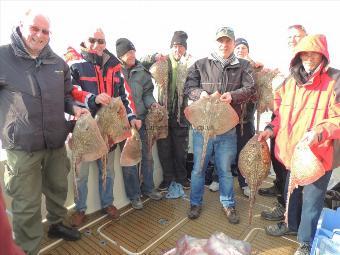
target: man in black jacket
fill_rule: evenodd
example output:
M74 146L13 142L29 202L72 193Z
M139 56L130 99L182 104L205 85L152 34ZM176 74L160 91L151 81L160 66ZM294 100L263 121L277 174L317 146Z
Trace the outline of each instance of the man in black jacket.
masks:
M73 100L71 94L72 89L69 69L66 63L52 51L48 44L50 39L50 21L45 15L28 12L20 24L13 32L11 38L12 44L0 46L0 137L4 149L6 149L7 159L4 179L6 192L12 197L13 228L16 242L27 254L37 254L43 234L41 211L41 197L43 192L46 198L47 219L50 224L48 236L73 241L80 239L80 233L76 230L69 228L62 223L67 211L64 205L67 196L69 165L66 154L65 141L69 131L64 116L64 111L77 117L88 111L73 105Z
M220 100L225 103L229 103L241 117L241 104L247 102L255 93L253 74L253 70L249 61L242 59L238 59L234 54L235 40L234 31L228 27L223 27L218 29L216 34L217 50L208 57L197 61L190 67L185 85L185 89L184 93L192 100L196 101L200 98L206 97L217 92L221 94ZM218 173L220 185L220 201L222 205L229 222L233 224L239 223L239 217L236 212L233 185L233 178L231 172L231 164L235 159L237 148L237 140L236 129L234 128L223 134L218 135L214 138L209 139L203 169L200 168L200 163L202 155L203 137L201 133L196 130L193 131L193 139L194 165L191 177L191 189L190 200L191 206L187 216L191 219L195 219L199 217L201 212L203 199L205 170L211 155L214 150L215 156L216 168Z

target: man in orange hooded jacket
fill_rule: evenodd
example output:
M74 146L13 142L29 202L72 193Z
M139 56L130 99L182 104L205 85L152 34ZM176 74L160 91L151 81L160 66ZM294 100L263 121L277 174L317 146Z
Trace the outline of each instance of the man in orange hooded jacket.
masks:
M311 184L295 189L290 198L288 211L288 224L281 222L266 228L267 234L277 236L297 233L300 246L294 255L309 254L316 229L318 219L322 210L325 193L333 169L339 166L334 154L335 150L336 140L340 139L340 71L329 67L329 55L325 35L309 35L302 39L294 50L294 56L290 64L291 75L285 82L282 87L277 90L274 96L274 112L276 117L259 136L259 140L276 136L275 153L276 157L290 170L291 160L294 149L298 142L306 140L315 156L320 160L327 173ZM288 173L286 182L285 195L287 194L289 178L290 173Z

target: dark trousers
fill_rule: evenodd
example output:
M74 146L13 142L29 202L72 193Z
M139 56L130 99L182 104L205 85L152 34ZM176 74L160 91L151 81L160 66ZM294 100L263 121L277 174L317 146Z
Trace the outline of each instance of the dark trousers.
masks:
M277 201L284 207L285 207L285 201L284 197L285 185L287 177L287 172L288 172L286 168L276 157L274 152L275 144L275 138L271 138L270 141L270 151L272 164L274 172L275 172L276 178L274 181L274 186L275 186L277 191L278 191L277 197Z
M180 183L184 181L187 177L186 162L188 147L188 142L189 128L186 126L181 126L177 123L176 118L171 118L170 116L169 121L168 134L167 138L158 140L157 143L158 150L158 154L163 171L163 180L169 182L173 180Z
M287 170L285 166L276 158L274 150L275 148L275 138L271 138L270 141L270 151L272 164L274 172L275 172L276 178L274 182L274 186L275 186L278 192L277 199L280 204L284 207L285 207L285 197L284 199L285 186L287 175ZM276 117L274 116L276 115L272 114L271 118L272 120Z
M298 186L298 188L295 188L290 196L289 206L288 213L288 225L290 229L297 232L300 224L301 219L302 203L302 196L303 186ZM284 186L284 190L283 197L284 207L286 207L286 205L288 190L289 183L290 171L287 171L286 178L287 176L286 181Z

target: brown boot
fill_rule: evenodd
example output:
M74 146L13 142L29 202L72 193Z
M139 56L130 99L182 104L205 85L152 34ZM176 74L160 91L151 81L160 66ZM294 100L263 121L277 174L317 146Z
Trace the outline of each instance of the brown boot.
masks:
M120 216L120 214L118 210L115 206L111 205L110 206L103 208L102 211L104 214L108 214L109 217L113 219L118 219Z
M84 211L76 211L76 212L72 214L71 219L71 225L74 227L78 227L84 223L86 222L87 218Z
M202 210L202 206L200 205L191 205L189 210L188 213L188 218L191 219L197 219L200 215Z
M235 207L224 207L223 209L226 215L229 222L229 223L234 224L238 224L239 222L239 216L237 214Z

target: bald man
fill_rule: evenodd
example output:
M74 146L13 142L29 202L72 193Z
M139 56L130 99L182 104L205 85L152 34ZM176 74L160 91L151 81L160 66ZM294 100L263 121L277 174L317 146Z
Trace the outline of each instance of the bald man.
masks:
M47 220L50 225L47 235L52 238L61 238L72 241L80 239L80 233L62 223L67 211L64 205L66 199L68 188L67 176L69 172L69 164L66 154L65 141L70 129L68 124L65 120L64 113L75 115L76 118L89 111L75 106L71 95L72 88L69 69L66 63L52 51L49 45L50 37L50 21L44 14L28 12L13 32L11 36L12 43L0 47L0 138L7 155L6 167L4 177L6 193L12 197L13 228L16 242L27 254L38 254L43 232L41 210L41 198L43 193L46 198Z

